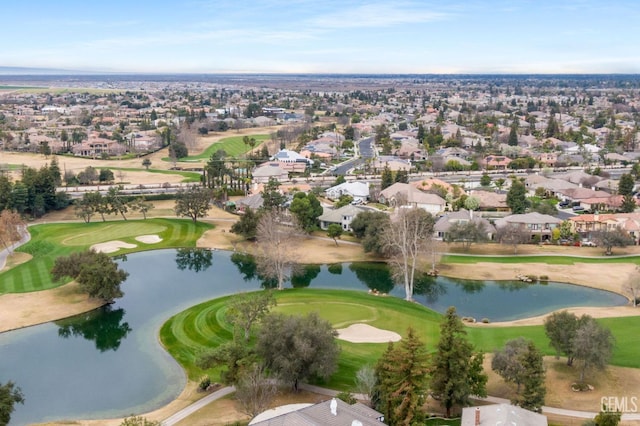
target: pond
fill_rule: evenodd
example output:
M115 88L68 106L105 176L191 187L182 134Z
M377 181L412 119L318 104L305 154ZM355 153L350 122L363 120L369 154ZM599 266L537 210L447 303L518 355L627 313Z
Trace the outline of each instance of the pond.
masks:
M201 301L243 291L255 290L268 285L257 276L254 262L247 256L225 252L184 249L136 253L121 261L121 267L131 273L122 287L126 295L114 304L76 317L0 334L0 381L12 380L22 388L26 398L25 405L17 405L10 424L15 425L66 419L100 419L142 413L155 409L173 400L183 389L186 379L180 367L160 346L157 335L161 324L171 316ZM626 299L613 293L565 284L529 285L515 282L503 283L424 277L418 283L415 298L419 302L441 312L453 304L461 316L486 317L493 321L506 320L536 315L569 306L609 306L626 304ZM386 265L373 263L353 263L306 267L290 284L296 287L336 288L361 290L374 289L404 298L403 288L394 287Z

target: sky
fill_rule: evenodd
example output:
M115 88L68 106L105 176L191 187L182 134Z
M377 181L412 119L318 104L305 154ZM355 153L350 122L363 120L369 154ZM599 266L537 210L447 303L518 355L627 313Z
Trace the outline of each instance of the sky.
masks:
M640 73L640 0L437 0L245 0L116 0L104 1L82 0L45 0L11 1L2 1L0 66L49 68L80 71L162 73L379 73L390 74L425 73Z

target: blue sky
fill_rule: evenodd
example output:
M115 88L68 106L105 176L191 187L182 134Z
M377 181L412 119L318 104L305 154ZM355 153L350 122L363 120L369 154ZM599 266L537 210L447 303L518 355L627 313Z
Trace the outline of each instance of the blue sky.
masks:
M40 67L95 71L169 73L173 72L204 73L244 72L305 73L640 73L640 2L636 0L469 0L383 0L367 1L345 0L189 0L174 1L122 0L103 1L81 0L3 1L2 12L0 66Z

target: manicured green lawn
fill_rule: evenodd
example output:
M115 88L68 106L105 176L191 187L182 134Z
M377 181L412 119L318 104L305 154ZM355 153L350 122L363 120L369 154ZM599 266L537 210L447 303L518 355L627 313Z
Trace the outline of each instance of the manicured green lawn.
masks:
M185 158L181 158L180 161L209 160L212 154L219 150L224 150L229 157L242 158L251 147L245 145L243 141L244 135L242 136L234 136L221 139L219 142L214 143L199 155L189 156ZM247 135L251 138L255 138L256 142L255 148L261 145L264 141L269 139L271 136L264 134L259 134L257 135ZM168 158L163 158L163 161L172 161Z
M557 265L572 265L576 263L601 263L605 264L626 263L631 263L640 264L640 256L616 257L586 257L564 256L534 255L510 256L485 256L463 255L443 255L441 262L446 263L471 264L482 262L509 264L526 263L541 263Z
M137 245L132 249L120 249L113 255L118 255L145 250L176 247L194 247L197 240L205 230L210 229L212 225L199 222L195 224L190 220L157 218L156 219L81 223L42 224L29 227L32 239L23 246L19 247L16 251L32 254L32 259L0 274L0 293L15 293L37 291L56 287L64 283L51 281L50 272L56 258L89 248L93 244L115 240ZM163 240L155 244L147 244L137 241L135 237L149 234L156 234Z
M404 336L408 327L412 326L430 351L434 351L439 335L441 315L420 305L392 297L375 297L366 293L342 290L305 289L290 289L275 293L278 304L275 310L289 314L304 314L315 311L339 329L354 323L366 323L382 329L392 330ZM163 326L160 333L161 340L169 352L185 369L191 379L196 380L207 374L217 381L219 369L203 371L194 364L199 354L232 338L231 329L224 319L225 306L230 297L226 297L199 304L169 319ZM342 349L339 361L338 370L324 386L342 390L353 390L353 379L358 369L365 365L373 365L386 348L387 344L358 344L338 341ZM503 346L507 340L522 336L533 340L540 350L547 355L555 354L549 345L542 326L514 327L483 327L467 327L468 337L478 350L490 352ZM640 326L640 317L627 317L598 320L611 329L617 341L612 360L613 365L640 368L640 336L637 332Z

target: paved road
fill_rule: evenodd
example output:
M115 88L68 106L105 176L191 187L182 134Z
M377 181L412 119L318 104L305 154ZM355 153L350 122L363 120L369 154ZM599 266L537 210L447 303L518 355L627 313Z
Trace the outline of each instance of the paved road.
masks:
M225 387L205 397L186 407L163 421L161 426L170 426L174 425L185 418L214 401L235 392L235 387L231 386L232 387Z
M4 268L6 264L6 261L8 257L14 249L23 244L24 244L30 240L30 234L26 228L22 231L22 236L21 240L15 243L7 248L0 249L0 270Z

